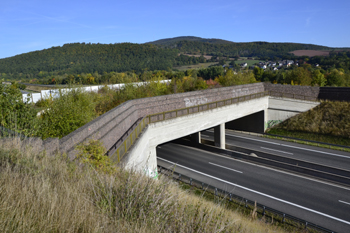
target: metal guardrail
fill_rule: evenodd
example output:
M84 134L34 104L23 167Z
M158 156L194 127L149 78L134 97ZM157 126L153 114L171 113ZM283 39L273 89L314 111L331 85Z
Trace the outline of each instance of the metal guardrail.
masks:
M330 233L336 233L333 231L318 225L296 217L261 204L256 202L234 194L205 183L203 182L184 175L173 170L160 166L158 166L158 173L161 173L170 176L174 179L207 191L212 192L216 196L220 196L220 197L230 201L236 200L237 204L241 205L243 204L245 208L251 208L252 211L256 204L257 212L262 217L269 217L272 219L276 220L276 216L280 218L280 222L286 225L286 220L290 220L296 224L289 223L289 224L300 229L304 229L311 228L321 232Z
M140 134L145 127L149 124L171 119L187 115L210 110L217 108L234 104L266 96L275 96L279 97L300 99L305 100L314 99L316 98L305 96L292 94L288 94L275 92L266 91L262 92L238 97L237 97L208 103L169 111L148 115L142 119L140 123L136 127L118 147L116 146L117 142L112 148L116 149L114 153L111 155L111 159L119 163L120 161L128 151Z

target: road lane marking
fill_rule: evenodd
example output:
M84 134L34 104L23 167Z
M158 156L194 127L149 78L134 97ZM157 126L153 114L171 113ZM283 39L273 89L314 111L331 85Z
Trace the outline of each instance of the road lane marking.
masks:
M222 182L228 184L232 185L245 190L261 195L280 202L294 206L311 212L318 214L322 216L327 217L340 222L350 225L350 222L347 221L318 211L299 205L267 194L248 188L231 182L210 175L193 169L187 167L158 157L158 159L162 160L171 164L173 164L179 167L181 167L194 172Z
M340 200L339 201L339 202L350 205L350 203Z
M268 150L270 150L274 151L288 154L293 155L293 153L286 152L278 150L268 148L262 147L260 147L260 148Z
M240 173L244 173L243 172L233 169L226 167L213 163L209 162L209 164L223 168L229 170Z
M345 158L350 159L350 157L348 156L341 155L332 153L326 152L315 150L299 147L289 145L285 144L276 143L267 141L261 140L250 138L240 136L229 134L227 134L227 135L235 137L242 138L250 140L262 142L271 144L283 146L292 148L304 150L320 153L336 156Z

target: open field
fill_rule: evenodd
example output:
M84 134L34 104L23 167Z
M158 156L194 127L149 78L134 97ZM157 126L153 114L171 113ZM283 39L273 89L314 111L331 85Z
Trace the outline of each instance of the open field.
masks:
M173 67L173 69L176 69L180 71L183 71L191 69L198 69L207 68L212 65L218 64L218 62L210 62L206 63L201 63L193 65L188 65L176 67ZM261 62L263 60L259 60L241 59L243 60L238 60L234 62L239 65L239 64L247 62L248 66L254 65L253 64ZM228 64L232 61L226 61L226 65L230 65Z
M173 67L173 69L176 69L180 71L184 71L190 69L198 69L207 68L212 65L219 63L217 62L210 62L206 63L201 63L193 65L188 65L176 67ZM229 63L228 61L227 64Z
M316 56L328 56L330 51L328 50L296 50L291 52L289 52L295 55L296 56L307 56L311 57Z
M249 67L250 66L251 66L256 63L263 62L262 60L255 60L245 59L241 59L243 60L239 60L235 61L236 64L247 63Z

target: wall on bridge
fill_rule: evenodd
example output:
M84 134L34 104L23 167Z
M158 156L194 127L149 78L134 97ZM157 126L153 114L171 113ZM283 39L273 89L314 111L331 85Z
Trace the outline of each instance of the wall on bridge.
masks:
M133 146L129 153L123 158L122 162L126 164L129 167L134 167L148 169L150 170L155 169L157 164L156 159L156 147L160 144L174 140L204 130L214 127L223 123L229 122L247 115L267 110L269 97L268 96L251 100L206 111L192 114L155 123L149 124L146 129ZM264 125L262 121L262 126Z
M320 90L318 98L320 99L324 99L336 101L350 101L350 88L348 87L321 87Z
M297 97L307 96L310 97L309 100L316 99L325 100L350 101L350 87L318 87L291 85L274 84L268 83L264 83L264 87L265 91L271 91L273 95L275 94L278 96L282 94L292 97L294 95Z

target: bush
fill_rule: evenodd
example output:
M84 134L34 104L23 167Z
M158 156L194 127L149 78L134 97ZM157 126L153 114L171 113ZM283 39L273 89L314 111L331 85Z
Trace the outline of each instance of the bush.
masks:
M112 163L109 157L105 155L106 151L106 150L101 141L92 139L87 143L84 143L77 146L76 148L77 148L79 152L77 156L77 158L81 160L81 162L91 165L96 169L102 172L111 174L115 172L116 170L116 164Z
M50 137L62 137L77 129L90 121L96 117L95 111L95 107L94 98L93 94L85 92L79 89L76 89L66 93L60 93L60 97L55 99L49 106L49 109L42 113L40 128L38 134L43 139Z

